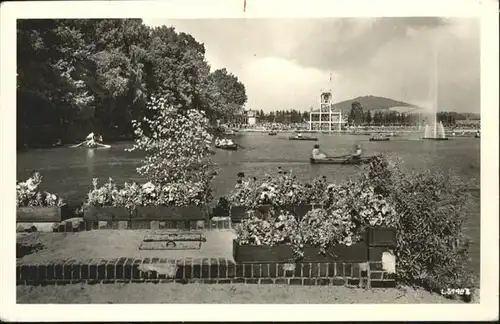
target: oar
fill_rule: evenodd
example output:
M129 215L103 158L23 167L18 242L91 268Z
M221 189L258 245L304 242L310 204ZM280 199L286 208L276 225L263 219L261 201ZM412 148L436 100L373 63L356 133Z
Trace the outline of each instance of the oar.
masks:
M78 144L70 146L70 148L76 148L82 146L85 142L86 141L82 142Z

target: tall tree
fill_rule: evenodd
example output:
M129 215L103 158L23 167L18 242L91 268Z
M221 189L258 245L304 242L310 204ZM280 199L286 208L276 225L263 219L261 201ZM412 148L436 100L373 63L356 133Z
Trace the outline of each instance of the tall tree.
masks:
M245 86L240 82L236 76L228 72L225 68L216 70L209 75L209 80L212 92L210 94L212 97L217 99L216 103L215 112L218 116L228 119L239 114L243 109L243 105L247 102L247 98Z
M352 123L356 125L361 125L363 122L363 109L362 105L358 101L354 101L353 103L352 101L349 117L348 117L351 122Z
M367 124L371 124L372 120L372 115L370 110L369 110L366 112L365 121Z

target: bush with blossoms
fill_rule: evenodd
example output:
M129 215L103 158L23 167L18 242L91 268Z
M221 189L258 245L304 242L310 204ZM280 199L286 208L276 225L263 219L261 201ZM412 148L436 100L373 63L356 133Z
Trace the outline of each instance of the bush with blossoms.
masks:
M19 207L35 206L46 207L62 206L64 203L63 199L55 195L45 191L40 191L40 186L42 182L43 178L37 171L29 178L23 182L18 182L16 185L16 206Z
M311 183L302 184L292 172L288 172L279 167L275 174L266 175L264 178L247 177L242 173L238 174L238 181L234 188L228 196L227 200L231 206L237 206L256 207L262 205L272 205L276 207L282 207L287 205L320 204L325 200L326 189L327 185L325 178L314 179Z
M245 220L236 226L237 240L242 244L263 245L287 244L292 246L298 260L303 256L304 245L318 246L322 254L328 254L328 247L337 244L350 245L360 241L367 227L384 227L388 226L396 228L396 245L394 251L397 261L396 276L400 283L419 286L435 292L449 288L473 290L478 283L477 278L471 271L469 254L470 241L466 231L467 220L472 216L469 209L470 197L467 184L452 174L445 174L429 170L422 172L410 172L401 168L401 164L392 163L387 157L381 155L375 157L371 163L361 168L358 177L340 184L326 184L321 179L317 180L316 189L325 190L324 195L312 194L308 185L294 184L297 190L304 190L293 195L301 198L296 201L307 201L304 197L314 196L321 201L322 207L309 212L300 220L286 211L277 208L263 218L253 217ZM244 203L261 197L263 190L256 179L244 181L241 179L230 197L232 204ZM279 207L283 202L278 194L269 195L262 201ZM280 192L279 187L264 192ZM272 183L271 179L260 180L265 183ZM469 301L471 296L465 295L464 299Z
M244 174L239 174L239 181L227 199L232 206L242 205L255 208L260 205L269 205L273 207L269 213L262 218L254 217L243 220L241 224L236 225L237 238L240 244L262 245L291 244L298 260L303 256L303 247L307 245L319 247L321 253L327 254L330 246L340 244L350 245L362 240L367 227L374 227L395 226L396 214L394 206L386 197L376 191L376 183L365 177L359 179L347 181L340 184L328 183L325 177L317 178L305 183L300 182L291 172L286 172L279 168L276 176L267 176L261 179L253 178L245 179ZM313 204L319 207L310 211L300 220L288 212L286 206L291 205L302 205Z
M162 205L173 206L200 205L205 204L212 200L210 182L216 174L210 166L211 151L210 146L212 137L208 131L210 127L209 121L203 111L193 110L182 110L169 106L164 98L158 97L152 97L147 106L146 116L140 121L133 120L134 132L136 136L133 147L127 151L140 151L144 153L143 165L137 168L138 173L146 178L147 182L143 184L133 183L125 183L122 188L118 188L112 179L100 187L96 184L98 179L94 179L93 187L84 206L124 206L130 209L140 206Z
M180 183L166 184L162 186L153 184L151 181L143 184L134 183L126 183L120 188L110 177L106 183L99 187L98 179L93 179L93 188L88 194L85 202L83 208L94 206L103 206L124 207L133 211L136 207L143 206L182 206L195 205L200 206L204 204L205 192L200 183L192 186L187 186Z

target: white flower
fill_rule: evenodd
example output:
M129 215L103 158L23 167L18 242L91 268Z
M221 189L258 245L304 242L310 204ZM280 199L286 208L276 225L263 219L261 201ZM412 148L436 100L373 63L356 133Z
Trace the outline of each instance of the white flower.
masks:
M351 246L353 244L351 236L347 236L344 240L343 244L344 243L347 246Z

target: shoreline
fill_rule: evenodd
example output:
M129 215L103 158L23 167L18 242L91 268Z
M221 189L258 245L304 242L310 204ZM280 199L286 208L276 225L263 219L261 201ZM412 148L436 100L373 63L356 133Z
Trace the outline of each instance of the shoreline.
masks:
M389 133L400 134L416 134L423 133L423 130L413 129L387 129L383 128L379 129L360 129L355 131L351 130L333 131L305 130L293 128L295 129L277 130L272 130L278 133L288 134L297 132L306 133L320 133L338 135L364 135L368 133L371 135L378 133L382 133L385 134ZM451 137L453 136L452 133L456 134L461 133L468 136L472 136L477 133L478 130L462 129L446 130L444 131ZM237 133L267 133L271 131L271 129L235 129L233 130ZM455 137L459 137L459 135L455 135Z

